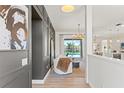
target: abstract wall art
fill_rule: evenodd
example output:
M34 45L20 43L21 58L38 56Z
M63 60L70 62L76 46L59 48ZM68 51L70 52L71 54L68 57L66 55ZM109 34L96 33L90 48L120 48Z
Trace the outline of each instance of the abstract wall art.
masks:
M22 6L6 5L0 5L0 50L9 50L13 49L20 50L20 49L22 50L27 49L28 32L28 8L26 6Z

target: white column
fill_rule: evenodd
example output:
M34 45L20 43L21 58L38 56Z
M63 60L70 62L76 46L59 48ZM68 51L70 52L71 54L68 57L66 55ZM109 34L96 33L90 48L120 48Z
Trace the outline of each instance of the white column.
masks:
M85 46L85 54L86 68L86 72L87 84L88 82L88 56L90 53L91 55L93 51L92 50L92 6L91 5L87 5L86 7L85 5L85 27L86 33Z

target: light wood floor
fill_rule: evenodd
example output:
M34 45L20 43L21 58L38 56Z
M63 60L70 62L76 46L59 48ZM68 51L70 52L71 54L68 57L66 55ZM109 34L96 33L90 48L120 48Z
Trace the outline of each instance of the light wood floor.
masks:
M90 87L87 83L86 85L85 78L85 73L84 69L83 71L78 68L74 68L73 71L73 73L68 75L58 75L52 70L49 75L46 81L45 80L45 84L33 84L32 87L35 88L90 88Z

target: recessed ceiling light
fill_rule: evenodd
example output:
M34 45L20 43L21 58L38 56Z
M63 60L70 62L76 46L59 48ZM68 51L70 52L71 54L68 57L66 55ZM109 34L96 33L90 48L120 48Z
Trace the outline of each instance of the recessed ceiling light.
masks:
M62 6L61 10L64 12L70 12L74 11L75 7L72 5L66 5Z

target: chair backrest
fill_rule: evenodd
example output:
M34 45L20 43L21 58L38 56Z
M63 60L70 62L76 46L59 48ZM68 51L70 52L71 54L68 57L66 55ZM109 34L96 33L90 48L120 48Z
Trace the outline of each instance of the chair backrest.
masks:
M69 58L66 56L60 55L55 59L54 60L54 65L56 66L60 58Z

